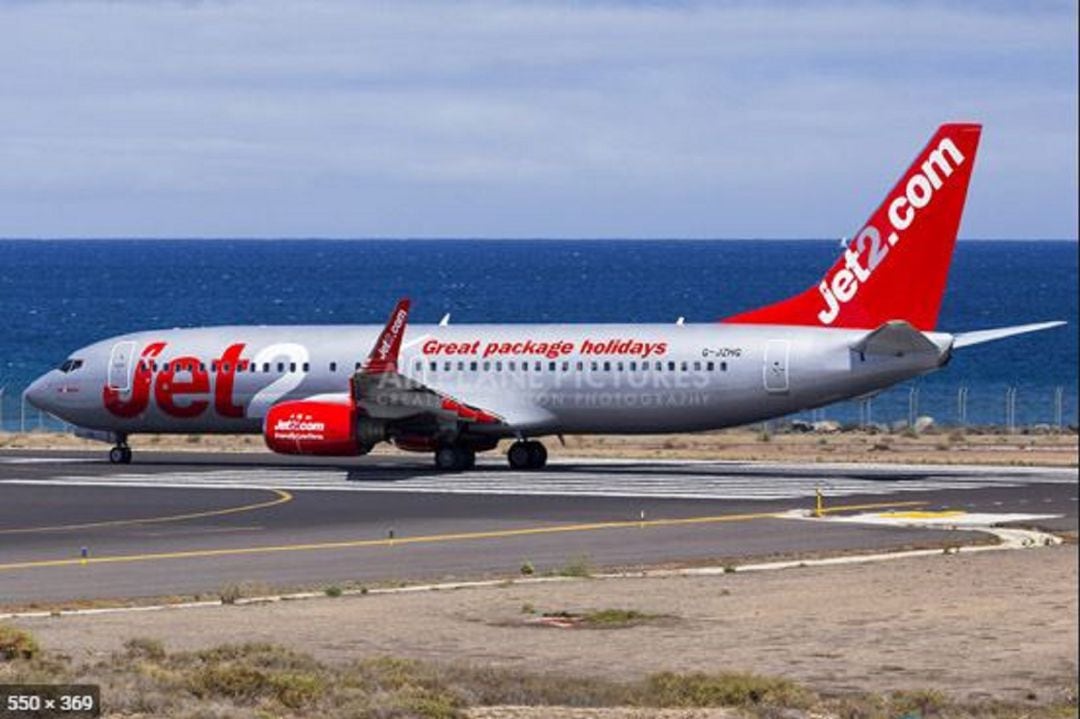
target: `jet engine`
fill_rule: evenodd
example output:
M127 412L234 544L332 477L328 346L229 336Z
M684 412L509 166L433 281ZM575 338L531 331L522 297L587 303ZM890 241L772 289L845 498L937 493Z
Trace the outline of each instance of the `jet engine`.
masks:
M264 438L268 448L277 453L293 455L352 456L365 454L378 442L385 438L385 428L382 422L368 418L358 411L354 403L311 400L298 400L280 403L271 407L264 420Z

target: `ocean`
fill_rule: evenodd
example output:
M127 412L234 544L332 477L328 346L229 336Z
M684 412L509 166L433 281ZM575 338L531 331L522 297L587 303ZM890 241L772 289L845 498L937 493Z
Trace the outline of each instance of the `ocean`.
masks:
M454 322L676 322L708 322L788 296L817 282L840 250L837 241L672 240L126 240L0 241L0 301L4 322L0 337L0 417L6 430L20 426L20 392L33 378L62 361L74 349L99 339L137 329L215 324L382 323L398 297L414 298L413 322L436 322L448 312ZM1077 424L1078 245L1067 241L961 241L957 247L939 326L945 331L961 331L1055 319L1066 319L1072 326L959 351L948 368L875 397L870 408L874 422L904 421L912 409L945 425L957 422L959 389L967 387L967 417L969 424L1000 425L1006 421L1006 391L1016 387L1016 422L1022 425L1057 422ZM856 422L861 408L849 401L815 413L814 417ZM29 407L26 425L37 426L37 413Z

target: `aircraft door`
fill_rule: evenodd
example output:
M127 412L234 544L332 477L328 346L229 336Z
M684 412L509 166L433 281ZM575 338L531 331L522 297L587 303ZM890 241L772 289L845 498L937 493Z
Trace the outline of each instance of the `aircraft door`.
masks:
M770 393L785 393L789 391L789 372L790 340L769 340L767 343L764 358L763 376L765 389Z
M132 370L132 364L134 357L135 342L131 341L118 342L112 349L108 367L107 381L110 388L121 392L129 390L131 385Z

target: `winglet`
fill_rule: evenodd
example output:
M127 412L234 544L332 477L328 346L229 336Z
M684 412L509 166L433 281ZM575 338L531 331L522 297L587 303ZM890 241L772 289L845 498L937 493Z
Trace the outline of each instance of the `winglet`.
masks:
M410 302L409 298L404 298L399 301L378 338L368 358L363 367L362 372L368 374L397 373L397 362L400 349L407 324Z

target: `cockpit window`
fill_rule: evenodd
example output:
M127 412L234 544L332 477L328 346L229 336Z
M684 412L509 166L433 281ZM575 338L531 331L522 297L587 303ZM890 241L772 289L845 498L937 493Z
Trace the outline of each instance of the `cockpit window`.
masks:
M65 374L73 372L77 370L83 366L83 360L74 358L65 360L58 369Z

